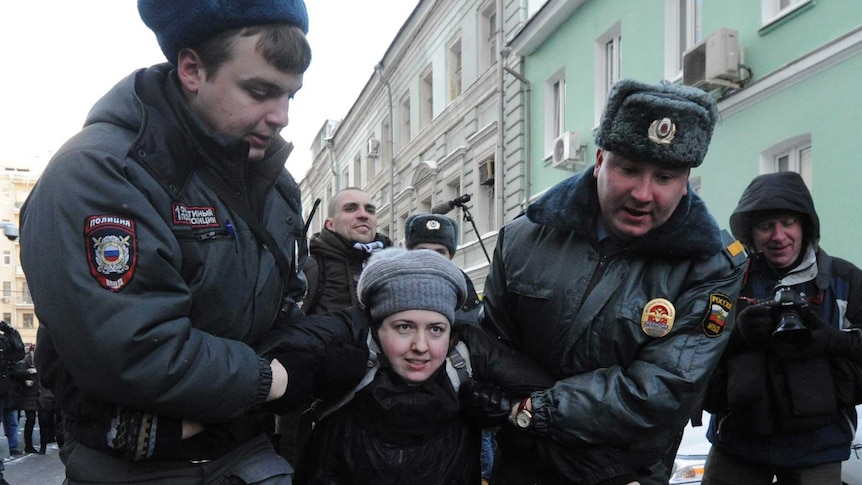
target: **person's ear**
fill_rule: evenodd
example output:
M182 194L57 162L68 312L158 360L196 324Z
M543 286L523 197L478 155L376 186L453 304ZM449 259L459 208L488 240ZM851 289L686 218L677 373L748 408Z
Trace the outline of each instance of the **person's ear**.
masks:
M598 178L599 171L602 164L604 160L604 151L599 147L596 152L596 162L593 169L593 177Z
M324 226L326 229L334 232L335 231L334 224L332 218L326 218L324 224Z
M186 48L179 50L177 62L177 71L180 82L184 90L189 93L197 93L198 90L205 77L205 70L198 54L193 49Z

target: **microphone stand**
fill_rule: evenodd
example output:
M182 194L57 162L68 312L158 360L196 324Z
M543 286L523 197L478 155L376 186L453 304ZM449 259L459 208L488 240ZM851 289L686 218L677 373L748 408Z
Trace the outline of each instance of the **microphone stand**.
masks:
M486 249L483 241L472 216L468 208L462 202L456 205L461 208L463 212L463 220L470 222L476 235L482 249L487 260L490 265L491 259Z

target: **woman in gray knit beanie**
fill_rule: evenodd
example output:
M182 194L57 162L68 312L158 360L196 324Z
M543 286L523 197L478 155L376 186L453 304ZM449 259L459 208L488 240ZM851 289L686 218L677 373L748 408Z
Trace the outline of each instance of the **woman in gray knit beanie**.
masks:
M449 350L451 328L455 310L464 304L467 291L465 281L460 270L451 262L436 252L428 250L407 251L399 248L390 248L381 251L372 256L359 279L357 290L360 303L369 310L379 343L383 352L388 358L393 370L408 382L423 382L436 372L444 362Z
M360 301L371 320L370 331L375 339L368 344L377 362L366 375L365 382L315 425L303 459L297 466L296 484L374 483L382 485L412 483L427 485L472 485L480 483L479 439L481 425L497 425L506 421L512 403L500 393L511 393L512 399L552 385L554 380L533 362L499 343L476 325L452 325L455 309L463 305L467 291L463 273L447 258L431 250L406 250L394 248L375 253L361 273L357 288ZM483 384L497 390L494 399L481 399L478 407L488 407L487 401L493 401L494 422L481 422L469 418L459 399L459 391L469 391ZM459 357L461 368L473 373L454 370Z

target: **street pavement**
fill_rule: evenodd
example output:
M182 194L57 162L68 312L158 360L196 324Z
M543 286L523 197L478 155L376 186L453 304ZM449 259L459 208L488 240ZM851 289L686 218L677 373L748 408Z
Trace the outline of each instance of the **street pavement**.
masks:
M61 485L65 477L65 469L59 458L57 445L53 443L47 446L46 455L36 454L27 454L15 456L4 461L5 469L3 476L10 485Z

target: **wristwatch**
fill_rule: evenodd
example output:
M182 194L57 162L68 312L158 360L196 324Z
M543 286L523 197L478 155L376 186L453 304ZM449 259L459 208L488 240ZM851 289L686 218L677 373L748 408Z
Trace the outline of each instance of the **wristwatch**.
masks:
M522 429L526 429L530 427L532 423L532 415L530 411L525 408L530 399L529 395L523 399L519 404L513 422L516 426Z

